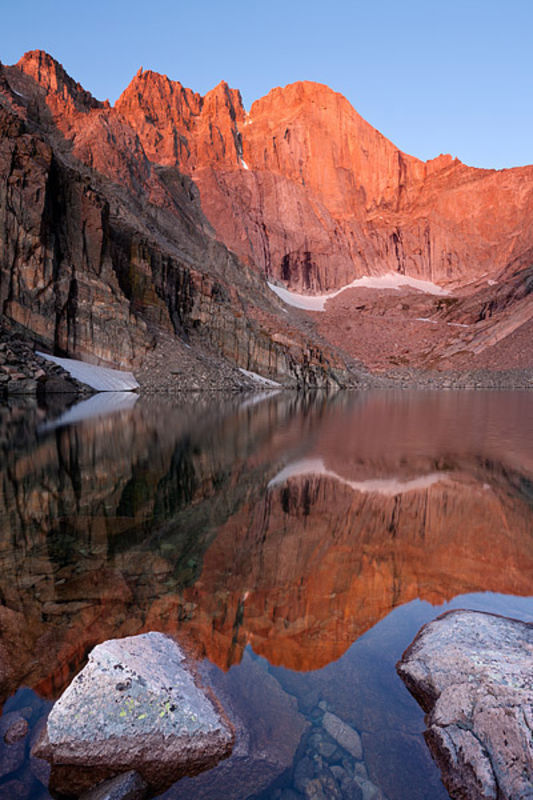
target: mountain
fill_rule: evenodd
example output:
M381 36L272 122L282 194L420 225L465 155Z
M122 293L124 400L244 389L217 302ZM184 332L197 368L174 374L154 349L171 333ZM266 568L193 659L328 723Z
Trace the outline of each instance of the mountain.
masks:
M279 301L262 278L218 241L203 213L195 185L177 169L151 163L135 131L117 110L95 100L68 76L60 65L47 54L38 51L27 54L17 66L0 68L0 296L2 322L57 353L139 369L150 357L160 369L173 357L188 372L200 371L230 388L246 380L235 368L224 383L224 367L238 367L299 386L338 385L350 379L343 359L304 326L288 320ZM191 376L185 374L174 380L177 387Z
M231 365L302 385L335 385L366 380L353 359L376 371L405 366L461 370L533 367L527 344L533 332L532 270L533 259L533 166L500 171L469 168L446 154L425 163L402 152L358 115L345 98L320 83L301 82L273 90L245 111L240 93L222 82L203 97L160 74L140 69L113 107L92 97L48 54L32 50L13 67L0 67L1 205L5 212L0 234L3 251L0 296L4 316L60 352L138 367L167 335L169 342L204 343ZM391 273L440 285L439 296L403 288L396 292L351 288L326 303L324 314L305 315L282 306L264 280L310 295L342 289L358 278ZM428 319L440 335L428 333Z
M301 82L273 90L245 112L240 95L222 83L203 98L153 72L139 72L117 102L115 107L130 121L152 162L176 166L193 177L200 190L204 211L221 239L237 254L294 288L322 291L339 287L364 274L379 274L390 270L441 283L462 284L486 275L492 276L533 245L533 232L529 223L533 209L533 167L501 171L472 169L445 155L425 163L405 154L362 119L343 96L320 84Z

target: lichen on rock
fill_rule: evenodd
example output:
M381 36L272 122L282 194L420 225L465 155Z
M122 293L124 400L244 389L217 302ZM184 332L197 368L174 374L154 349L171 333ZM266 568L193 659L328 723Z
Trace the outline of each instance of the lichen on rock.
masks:
M35 754L52 762L51 784L59 788L68 780L64 766L72 768L80 785L91 785L106 777L134 769L155 789L161 789L186 774L193 774L212 766L231 752L234 732L218 704L196 681L196 676L181 647L166 635L153 633L107 641L92 650L87 666L79 673L56 703L49 716L45 734L34 750ZM54 769L59 764L54 781Z

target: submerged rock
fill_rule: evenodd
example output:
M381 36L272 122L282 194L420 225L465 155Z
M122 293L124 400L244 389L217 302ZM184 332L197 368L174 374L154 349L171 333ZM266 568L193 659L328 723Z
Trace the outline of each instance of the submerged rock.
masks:
M361 739L357 731L356 731L333 713L326 711L323 718L323 726L333 739L356 759L361 761L362 757L362 748Z
M143 635L108 641L94 648L84 669L79 673L54 706L48 719L45 734L34 749L35 755L48 759L52 764L51 786L60 791L63 786L75 787L78 792L108 777L135 769L153 790L164 788L185 774L195 774L212 766L231 752L234 732L222 711L208 693L197 685L195 676L180 646L162 633L149 633Z
M148 793L148 786L138 773L134 771L129 771L101 783L86 792L81 796L80 800L144 800Z
M449 612L423 627L398 664L397 669L407 687L427 713L426 740L442 772L443 780L452 797L462 800L525 800L533 797L533 624L480 612L459 610Z
M26 719L18 712L8 712L1 717L0 722L0 778L15 772L21 767L24 761L25 749L25 738L28 731L28 724Z

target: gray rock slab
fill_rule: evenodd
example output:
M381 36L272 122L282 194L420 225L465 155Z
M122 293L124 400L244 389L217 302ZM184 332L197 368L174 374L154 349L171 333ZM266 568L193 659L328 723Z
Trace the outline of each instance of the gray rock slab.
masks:
M34 749L34 754L49 760L53 766L50 783L54 783L54 771L66 781L65 766L78 767L88 781L94 773L93 783L131 769L139 772L152 788L168 785L183 775L196 773L212 766L232 751L233 731L218 703L198 685L196 676L181 647L167 636L155 632L143 635L108 641L94 648L84 669L79 673L53 707L47 721L46 733Z
M408 688L426 712L426 740L441 770L444 783L453 798L476 800L525 800L533 797L533 624L480 612L461 610L449 612L423 627L396 667Z
M324 713L322 724L325 729L334 740L357 760L362 760L362 745L359 733L334 714L328 711Z

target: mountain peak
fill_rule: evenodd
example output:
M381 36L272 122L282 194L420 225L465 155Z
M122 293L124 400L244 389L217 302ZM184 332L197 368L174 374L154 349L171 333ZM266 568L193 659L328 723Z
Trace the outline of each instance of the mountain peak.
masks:
M238 136L237 124L244 120L245 114L240 92L230 88L224 80L203 96L162 74L141 68L116 102L115 109L126 118L138 134L148 156L157 163L168 165L177 165L185 171L191 171L212 161L235 165L239 163L240 146Z
M33 50L25 53L16 65L19 70L31 78L48 94L60 95L64 100L73 102L77 110L86 110L92 108L100 108L104 105L97 100L67 73L62 64L55 59L44 50Z

